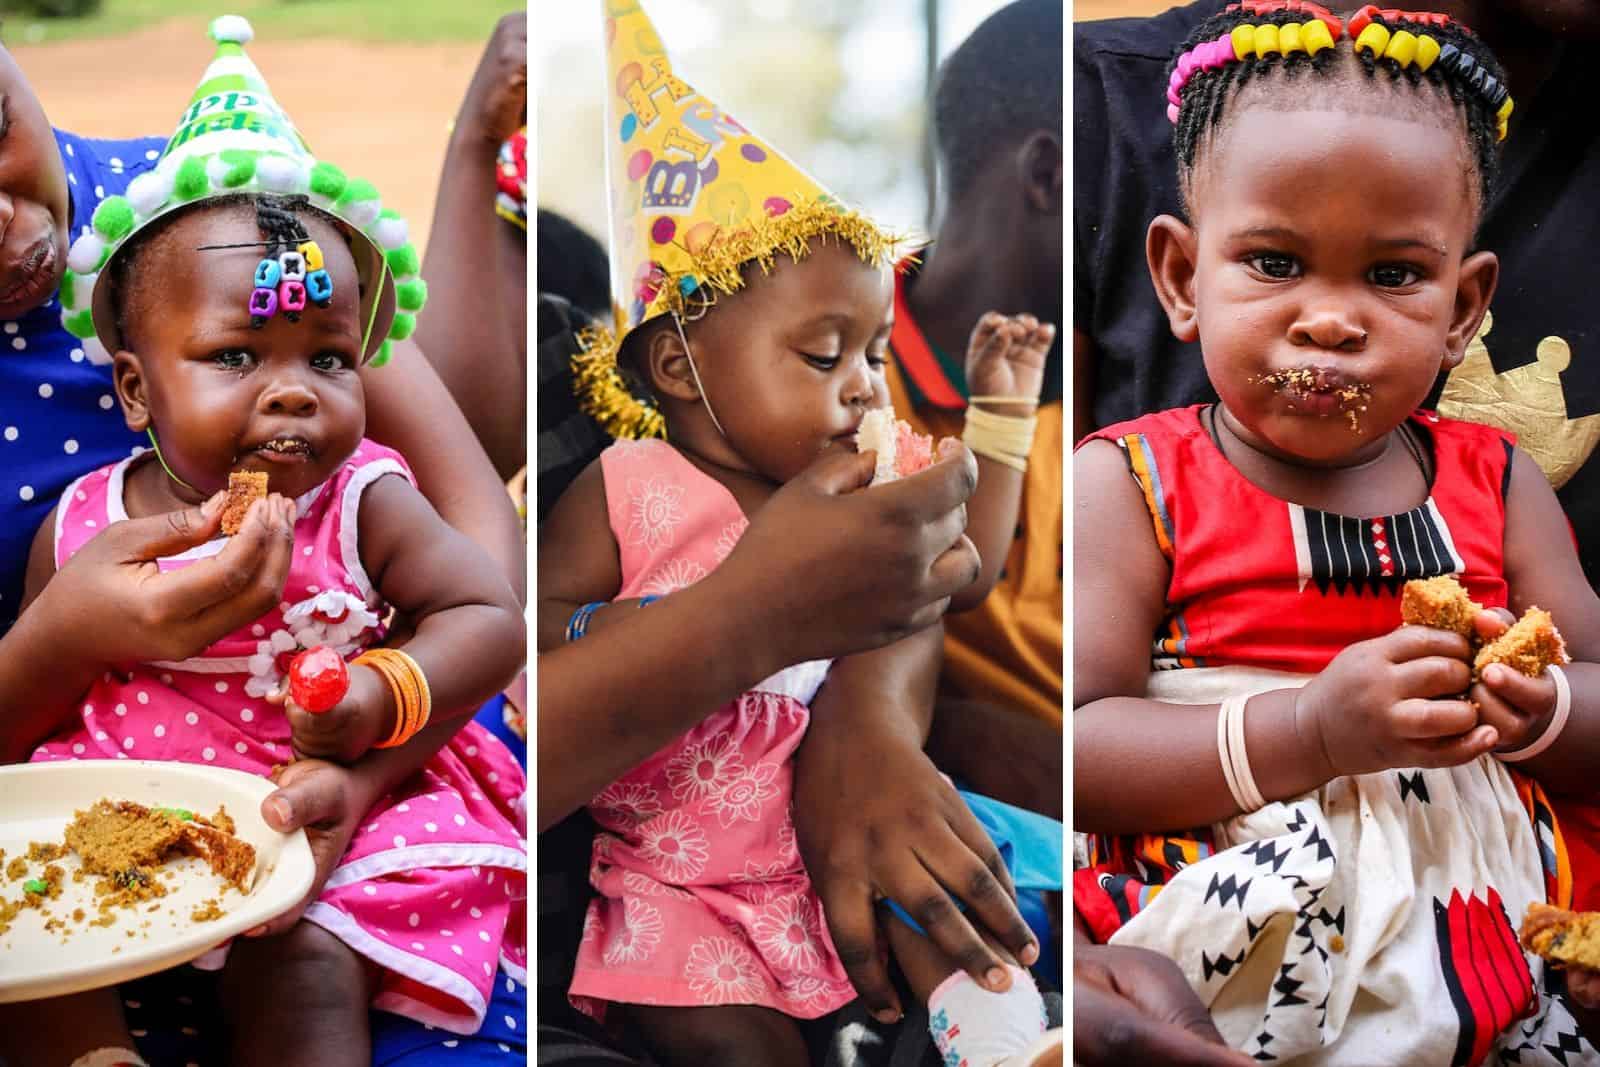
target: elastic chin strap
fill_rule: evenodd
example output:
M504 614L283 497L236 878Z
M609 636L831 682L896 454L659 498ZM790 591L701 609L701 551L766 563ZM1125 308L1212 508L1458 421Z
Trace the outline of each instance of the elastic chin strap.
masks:
M169 478L181 487L197 494L201 491L191 485L177 475L167 463L162 453L152 425L146 432L158 461Z
M685 335L679 318L675 313L672 318L685 351L697 389L704 405L715 427L720 435L727 439L727 436L710 405L706 391L700 379Z

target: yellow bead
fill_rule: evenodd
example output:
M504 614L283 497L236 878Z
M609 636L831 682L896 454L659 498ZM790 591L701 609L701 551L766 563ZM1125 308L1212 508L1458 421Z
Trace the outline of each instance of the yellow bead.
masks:
M1507 121L1513 110L1514 105L1512 98L1508 96L1504 103L1501 106L1496 115L1497 122L1503 124Z
M1255 38L1255 26L1242 25L1235 28L1230 35L1236 59L1242 60L1250 56L1254 50Z
M1305 50L1301 35L1301 27L1297 24L1290 23L1279 27L1279 45L1283 55L1287 56Z
M1301 25L1301 35L1307 53L1313 57L1324 49L1334 47L1334 42L1330 32L1325 24L1319 20L1311 20Z
M1358 53L1364 49L1370 49L1375 56L1382 56L1390 40L1390 31L1379 23L1374 22L1365 27L1357 39L1354 50Z
M1417 39L1416 54L1416 62L1420 71L1426 72L1438 58L1441 47L1435 39L1427 35L1419 35Z
M1271 24L1256 26L1254 43L1256 54L1264 59L1267 55L1279 52L1280 48L1278 26Z
M1415 58L1417 51L1417 37L1405 30L1399 30L1394 32L1383 54L1387 58L1395 61L1403 68L1409 66Z
M324 269L324 262L323 255L316 241L308 241L298 245L298 250L305 260L306 268L309 271Z
M1502 119L1497 125L1497 141L1504 141L1508 135L1508 123Z

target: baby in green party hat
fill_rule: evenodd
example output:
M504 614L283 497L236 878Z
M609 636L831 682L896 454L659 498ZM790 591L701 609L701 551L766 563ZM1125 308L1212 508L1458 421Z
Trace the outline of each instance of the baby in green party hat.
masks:
M232 534L261 565L250 575L219 567L224 537L157 564L163 571L193 566L230 589L272 576L279 607L217 643L101 678L72 706L28 709L41 737L34 761L131 758L219 767L287 782L329 761L350 764L346 820L310 835L316 870L298 906L280 917L234 918L247 904L223 891L215 937L250 934L226 947L222 992L235 1063L368 1063L370 1007L464 1034L480 1028L498 967L517 975L525 965L525 779L513 755L467 716L514 678L524 662L524 628L514 594L487 555L441 520L420 493L402 456L366 439L361 366L383 362L390 340L408 337L426 294L404 223L368 184L314 158L242 49L251 32L243 18L224 17L211 24L218 53L155 169L103 203L71 252L62 298L65 320L92 360L109 363L127 426L150 436L151 448L73 482L35 540L27 596L36 596L59 567L110 523L199 506L220 526L224 491L237 481L265 487ZM117 996L112 990L29 1006L43 1018L58 1010L84 1022L39 1029L26 1062L136 1062ZM385 630L391 608L409 621L409 637ZM175 794L172 803L201 808L209 797Z

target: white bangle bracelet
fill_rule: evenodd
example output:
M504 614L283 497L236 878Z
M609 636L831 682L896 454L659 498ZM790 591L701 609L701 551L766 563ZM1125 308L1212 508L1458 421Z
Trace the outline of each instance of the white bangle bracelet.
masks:
M1506 753L1497 754L1501 762L1512 763L1525 761L1540 755L1553 744L1565 728L1571 713L1571 692L1569 683L1560 667L1552 664L1546 667L1556 685L1556 704L1549 724L1537 739L1522 748Z
M1249 696L1235 696L1225 699L1218 712L1218 748L1226 782L1236 804L1243 813L1250 813L1265 806L1265 802L1254 780L1248 757L1244 728L1245 712Z

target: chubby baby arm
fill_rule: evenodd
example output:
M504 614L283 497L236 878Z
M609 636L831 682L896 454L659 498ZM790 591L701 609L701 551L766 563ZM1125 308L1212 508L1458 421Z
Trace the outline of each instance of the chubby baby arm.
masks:
M377 590L415 629L405 641L394 645L413 659L426 679L431 697L431 723L446 722L469 716L486 700L503 689L524 666L527 636L516 596L500 568L476 544L446 523L416 488L399 476L384 476L367 488L360 503L361 561ZM376 669L361 664L350 669L350 688L342 701L327 713L313 715L289 703L288 710L297 753L348 762L359 757L393 732L399 710L388 683Z

